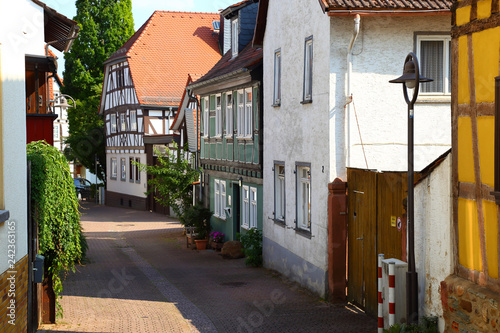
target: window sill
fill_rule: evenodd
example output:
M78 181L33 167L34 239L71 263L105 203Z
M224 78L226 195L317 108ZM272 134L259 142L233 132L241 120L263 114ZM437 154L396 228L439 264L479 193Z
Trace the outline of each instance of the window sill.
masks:
M306 99L308 100L304 100L299 103L303 104L309 104L313 102L312 99Z
M419 95L417 99L416 104L430 104L434 103L443 104L450 104L451 102L451 95Z
M296 233L296 234L300 235L309 239L313 238L312 237L310 230L306 230L296 227L294 229Z
M115 177L110 176L110 180L117 180L117 178Z
M224 217L220 217L222 216L216 215L215 214L212 216L220 220L226 221L226 218Z
M253 137L249 136L251 137L244 136L246 137L241 136L243 137L237 137L238 140L251 141L253 140Z
M9 219L10 215L9 211L7 210L0 210L0 224L3 223Z
M276 104L272 104L271 106L277 108L275 107L280 107L281 105L281 103L274 103Z
M284 228L286 227L286 223L285 220L273 219L273 220L275 224L276 225L277 225Z
M140 180L136 180L135 182L136 184L140 184L142 182Z

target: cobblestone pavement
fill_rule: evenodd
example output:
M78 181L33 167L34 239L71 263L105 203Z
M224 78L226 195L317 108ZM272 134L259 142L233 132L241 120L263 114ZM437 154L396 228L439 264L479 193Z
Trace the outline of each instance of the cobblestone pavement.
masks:
M64 290L61 302L65 316L55 325L46 325L40 332L131 332L246 332L376 332L376 321L350 305L333 305L322 301L317 297L287 281L278 274L262 268L250 268L245 266L244 259L225 260L216 252L210 250L202 251L187 249L181 227L176 220L157 214L132 210L101 206L85 203L82 210L82 223L89 245L88 262L69 275L63 284Z

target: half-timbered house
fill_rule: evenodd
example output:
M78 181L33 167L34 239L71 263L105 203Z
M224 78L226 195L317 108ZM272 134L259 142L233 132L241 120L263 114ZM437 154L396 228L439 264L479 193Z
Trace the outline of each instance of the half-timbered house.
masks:
M205 76L188 86L190 95L200 95L200 120L201 124L200 135L200 161L203 172L203 191L204 203L215 213L211 222L213 229L224 233L226 240L234 240L237 233L243 233L252 228L262 229L262 200L263 196L262 149L263 140L262 121L262 49L252 47L251 43L254 32L258 3L253 0L247 0L231 6L221 12L221 19L229 23L231 48L222 58Z
M105 75L100 110L105 119L107 172L106 204L114 206L121 206L168 213L168 208L161 207L154 199L153 195L145 196L148 189L146 175L140 172L134 162L151 164L155 163L155 148L161 151L171 145L174 139L170 128L178 110L185 86L186 78L189 73L205 74L220 58L217 33L213 27L213 22L219 20L219 14L160 11L155 11L139 30L118 50L105 62Z

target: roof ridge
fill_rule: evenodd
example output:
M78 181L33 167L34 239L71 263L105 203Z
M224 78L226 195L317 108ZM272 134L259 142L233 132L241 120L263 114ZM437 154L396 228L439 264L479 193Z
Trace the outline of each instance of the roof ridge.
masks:
M167 13L176 13L193 14L206 14L219 15L219 13L207 12L196 12L184 11L180 11L162 10L155 10L155 14L156 12Z

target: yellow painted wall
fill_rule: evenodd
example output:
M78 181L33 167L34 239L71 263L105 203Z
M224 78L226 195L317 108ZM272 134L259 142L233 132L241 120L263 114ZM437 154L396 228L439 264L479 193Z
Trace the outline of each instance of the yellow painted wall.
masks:
M481 19L488 18L491 14L491 0L488 0L484 1L479 1L477 4L477 19Z
M494 102L494 89L495 77L499 75L500 37L500 27L498 27L478 32L473 34L474 66L476 97L476 102L479 103L485 102L492 103Z
M461 36L458 40L459 55L458 56L458 78L459 76L458 85L458 104L470 104L469 83L469 74L468 57L467 46L468 48L467 36Z
M486 251L489 274L490 277L495 278L499 278L498 269L498 253L497 249L498 241L497 207L496 203L484 200L483 201L483 206L485 222L485 239Z
M458 117L458 142L459 146L458 153L458 180L462 182L475 183L474 168L474 164L472 144L472 138L471 119L468 117Z
M480 117L477 117L478 129L478 137L479 151L480 161L481 179L482 183L494 187L494 139L495 133L494 116L484 116Z
M475 201L459 198L458 201L458 228L459 250L459 260L460 264L467 268L479 271L483 270L482 269L480 247L479 231L477 215L477 205Z
M470 20L470 15L471 7L469 6L465 7L459 8L456 10L456 25L459 26L468 23Z

